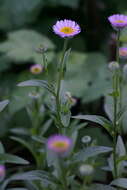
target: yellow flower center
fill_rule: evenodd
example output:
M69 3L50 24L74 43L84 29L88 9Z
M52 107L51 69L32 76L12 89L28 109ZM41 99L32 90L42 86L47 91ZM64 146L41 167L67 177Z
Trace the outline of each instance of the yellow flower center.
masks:
M66 150L68 148L69 144L66 142L60 141L56 141L58 142L54 142L53 145L55 148L58 148L62 150Z
M39 68L33 68L33 72L37 73L41 71L41 69Z
M124 23L124 21L122 20L117 20L114 22L119 23Z
M73 28L69 27L64 27L62 28L61 28L60 32L62 32L66 34L72 34L75 30Z

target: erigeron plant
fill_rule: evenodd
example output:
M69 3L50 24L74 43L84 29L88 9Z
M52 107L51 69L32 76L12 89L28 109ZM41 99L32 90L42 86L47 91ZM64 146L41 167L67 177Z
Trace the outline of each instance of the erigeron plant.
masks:
M43 143L45 145L45 149L43 149L43 153L46 152L43 158L47 160L47 166L45 165L35 170L19 174L13 176L2 185L2 190L4 190L9 182L15 180L34 181L30 183L31 187L40 190L56 190L60 189L65 190L78 190L91 189L92 177L89 175L93 175L96 164L97 156L103 153L107 153L111 152L111 155L108 159L108 166L101 168L107 171L107 170L112 172L114 180L111 184L107 185L98 184L92 187L98 189L100 188L108 190L117 190L111 185L119 186L125 188L126 186L125 182L127 181L125 178L121 178L125 171L126 150L121 136L119 135L121 126L120 123L121 116L123 112L122 110L121 95L122 91L121 86L123 80L122 79L123 76L119 64L119 41L120 33L123 28L127 26L127 16L121 15L114 15L108 18L110 22L117 33L117 43L116 62L110 63L109 67L112 72L113 91L110 94L113 100L113 117L111 121L101 116L93 115L79 115L72 118L79 119L83 119L88 121L92 121L101 125L108 131L113 140L113 148L101 146L97 146L91 143L84 147L80 150L76 151L75 146L77 140L78 134L78 130L87 124L76 125L71 125L70 120L71 116L70 107L70 97L66 96L66 91L62 87L62 81L66 72L68 58L70 54L70 49L68 49L68 41L73 37L81 32L80 26L74 21L64 19L66 20L57 21L53 28L54 33L64 39L64 45L62 53L61 58L57 66L58 66L57 73L58 77L56 83L50 83L47 81L34 79L29 81L21 82L18 86L26 87L30 86L34 86L40 88L44 88L48 91L51 96L51 103L49 106L51 115L58 131L55 135L51 136L47 139L43 137ZM44 67L46 66L46 71L48 71L47 64L45 57L45 52L42 52ZM77 180L77 176L81 178L81 182ZM39 181L39 183L33 182L37 180ZM89 167L89 172L86 172L86 168L88 170ZM42 140L39 135L40 142ZM80 177L79 171L82 175ZM36 135L36 140L38 137ZM33 67L32 70L33 73Z

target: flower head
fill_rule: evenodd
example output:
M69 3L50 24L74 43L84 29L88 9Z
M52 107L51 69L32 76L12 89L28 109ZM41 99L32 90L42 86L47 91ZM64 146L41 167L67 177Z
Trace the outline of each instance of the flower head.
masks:
M119 48L119 54L121 58L127 58L127 47L123 47Z
M6 172L5 167L4 165L0 165L0 181L2 181L3 180L5 176L5 170Z
M127 16L126 15L118 14L114 14L116 15L109 16L108 19L111 24L114 28L118 30L119 28L119 30L125 28L127 25Z
M63 38L68 37L72 37L76 35L81 32L80 26L74 21L65 19L63 20L57 21L55 25L54 24L53 29L54 33L55 33L61 37Z
M50 137L49 138L47 142L47 148L51 150L56 153L61 154L67 153L70 149L72 146L72 139L69 138L69 137L62 135L54 135Z
M43 68L41 64L34 64L36 65L32 65L30 68L30 70L32 74L40 74L42 72Z

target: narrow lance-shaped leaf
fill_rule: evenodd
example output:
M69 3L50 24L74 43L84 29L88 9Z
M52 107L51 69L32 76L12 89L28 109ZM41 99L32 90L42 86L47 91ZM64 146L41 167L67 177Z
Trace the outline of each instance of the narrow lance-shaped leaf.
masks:
M109 185L97 184L95 184L91 186L90 190L117 190L117 189Z
M1 101L0 104L0 112L4 110L4 108L8 105L9 101L10 100L3 100L5 101Z
M118 178L116 179L111 182L111 186L112 185L123 188L127 189L127 178Z
M1 188L1 190L4 190L8 184L12 181L23 180L27 181L31 180L29 181L36 180L40 180L43 184L47 185L45 184L49 185L47 184L52 184L52 180L51 176L49 176L47 172L37 170L33 170L33 171L21 173L20 174L16 174L12 176L4 182Z
M6 190L27 190L29 189L23 188L9 188Z
M101 116L95 115L77 115L79 116L74 116L71 118L86 120L94 122L101 125L102 126L108 131L111 136L112 134L112 123L107 119Z
M66 51L64 56L63 63L63 71L64 73L62 74L65 74L66 70L67 67L66 67L68 60L71 50L71 47L70 49Z
M36 161L36 156L30 144L24 140L18 137L13 137L13 136L10 138L18 142L28 149L33 156L34 156L34 157Z
M20 156L16 156L11 154L3 153L5 154L0 154L0 163L5 164L3 163L8 163L21 164L25 164L23 165L29 164L29 162L25 160L24 159L19 157Z
M22 87L31 86L36 87L34 86L41 87L42 87L46 89L55 96L56 95L54 90L52 86L46 81L42 80L27 80L29 81L25 81L18 84L18 86Z
M84 149L74 155L73 160L77 162L82 161L84 161L91 157L96 156L103 153L111 152L112 150L112 148L111 147L99 146L95 146L91 147L85 148Z

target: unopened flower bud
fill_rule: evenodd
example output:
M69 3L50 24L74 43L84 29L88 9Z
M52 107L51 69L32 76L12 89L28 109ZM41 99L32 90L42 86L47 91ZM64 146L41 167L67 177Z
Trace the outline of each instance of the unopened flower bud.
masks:
M82 143L86 144L91 142L91 137L89 136L84 136L84 138L83 136L81 140L82 142Z
M6 174L5 166L4 165L0 165L0 180L1 182L4 178Z
M77 103L77 99L71 96L71 93L67 91L65 94L69 101L70 101L71 105L73 105L73 106Z
M42 45L40 45L36 50L36 52L41 54L47 51L47 47L45 47Z
M108 66L108 67L111 72L119 70L119 64L117 62L113 61L114 62L110 62Z
M127 47L123 47L119 48L119 56L124 59L127 59Z
M93 174L94 170L93 166L92 166L88 164L83 164L85 165L81 165L79 169L81 175L84 176L88 176Z
M27 95L31 98L34 99L38 99L40 96L40 94L35 92L31 92Z

